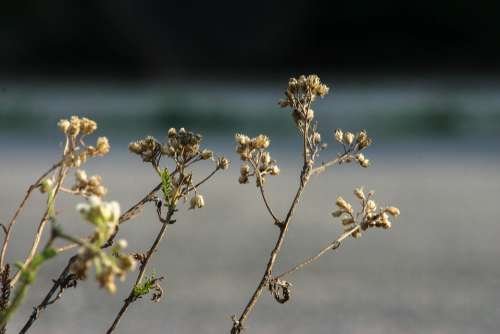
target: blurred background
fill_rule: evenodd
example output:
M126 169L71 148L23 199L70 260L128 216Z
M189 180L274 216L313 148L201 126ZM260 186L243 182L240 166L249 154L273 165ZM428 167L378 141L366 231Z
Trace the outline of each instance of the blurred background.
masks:
M152 333L228 333L231 314L239 314L259 280L277 235L253 185L237 185L239 163L232 144L234 132L271 135L271 154L277 159L283 175L269 179L268 191L275 211L285 213L295 189L300 166L300 142L288 111L277 107L289 77L316 72L332 90L315 108L324 140L332 144L320 159L336 156L337 148L332 139L334 128L356 131L365 127L375 143L366 153L373 166L367 170L348 165L332 169L311 182L294 222L276 271L280 272L313 253L341 233L341 227L330 216L337 195L352 199L352 190L359 185L376 190L380 205L397 205L403 213L390 231L370 231L360 240L349 240L338 250L290 279L294 283L292 301L278 306L269 295L264 295L250 318L248 332L253 333L497 333L500 326L500 292L498 196L500 192L500 2L492 1L477 2L450 0L409 2L371 1L251 1L69 1L54 0L49 2L13 1L0 3L0 181L0 222L9 221L27 186L60 155L62 137L56 128L57 119L75 114L95 119L99 126L98 135L107 135L113 148L110 155L84 166L90 174L99 173L110 190L108 198L119 200L125 210L159 182L151 170L126 151L128 142L150 134L163 139L169 127L182 126L204 134L206 146L233 159L233 168L202 189L208 205L200 211L181 210L152 267L165 276L166 297L159 305L143 300L133 305L119 328L119 333L134 333L145 328ZM32 333L102 333L120 307L131 282L122 284L117 295L109 297L89 280L67 294L40 317ZM37 195L17 224L9 260L13 262L25 257L24 245L30 242L45 199ZM132 250L145 248L159 227L152 208L121 229ZM9 327L15 333L70 255L66 253L43 270L25 305ZM60 205L63 227L84 235L89 230L72 209L79 199L65 198ZM201 179L212 167L197 169L195 176Z

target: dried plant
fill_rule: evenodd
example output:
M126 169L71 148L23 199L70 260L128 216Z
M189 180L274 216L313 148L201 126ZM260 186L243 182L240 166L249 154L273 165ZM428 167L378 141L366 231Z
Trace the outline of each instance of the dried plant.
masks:
M168 137L166 142L162 144L152 137L149 137L129 144L130 151L140 156L144 162L151 164L162 180L161 190L164 198L156 200L158 218L161 224L161 228L156 235L149 249L144 253L139 253L134 256L140 261L139 272L134 285L114 320L107 333L112 333L132 303L152 292L151 300L157 302L163 296L163 291L159 283L164 277L156 278L156 274L151 274L150 278L146 278L146 272L147 266L165 235L168 226L175 223L173 217L180 201L187 202L189 195L189 209L201 209L205 204L203 196L199 192L199 187L208 180L217 172L229 168L229 162L225 157L215 158L213 152L207 149L201 149L202 135L187 131L183 128L178 130L171 128L168 132ZM207 176L196 184L193 180L193 174L190 167L201 161L215 161L214 170ZM168 158L173 164L173 168L169 171L167 167L159 167L162 156ZM166 216L162 217L162 207L167 209Z
M5 333L7 324L22 303L40 268L60 253L76 250L43 299L33 310L20 332L26 334L47 307L59 301L67 289L77 287L78 282L87 278L92 269L101 288L113 294L117 292L116 279L124 280L137 268L137 275L133 285L107 331L112 334L133 303L147 296L156 303L165 295L162 285L164 278L149 267L150 261L165 238L168 227L176 222L174 216L183 204L189 211L205 207L205 199L199 189L218 172L229 167L229 160L222 156L217 156L210 150L202 148L202 136L184 129L169 129L164 143L150 136L129 144L129 150L151 166L160 182L130 208L121 214L120 204L105 199L108 190L99 174L90 176L82 168L90 159L106 155L111 148L106 137L97 138L95 146L85 144L86 138L97 130L97 123L89 119L74 116L59 121L58 126L65 138L61 157L29 187L10 221L5 225L1 224L5 235L0 252L0 334ZM314 262L328 252L338 248L347 237L359 238L363 232L371 228L387 229L391 227L391 219L401 214L395 206L380 207L375 203L373 190L367 193L360 187L353 192L360 205L358 211L342 197L337 197L332 215L340 220L344 232L314 255L276 276L273 271L302 194L311 177L321 173L331 166L352 163L365 168L370 167L370 160L364 156L364 150L373 143L365 130L354 133L336 129L332 134L341 151L332 159L318 164L319 156L327 147L319 131L312 106L316 98L327 96L329 89L315 74L290 79L284 99L278 103L283 107L290 107L293 120L301 139L300 143L303 161L296 192L285 216L280 218L272 208L265 190L266 180L280 174L278 163L271 157L269 137L261 134L253 138L242 134L235 135L237 153L243 162L240 168L239 184L255 182L266 209L278 231L278 237L257 287L239 317L233 316L232 334L243 332L249 316L266 288L279 303L285 303L290 299L292 285L287 279L294 272ZM17 264L17 271L6 261L14 226L30 198L37 189L47 198L44 210L24 259ZM121 224L138 217L148 203L152 203L160 226L147 249L127 253L127 240L117 239ZM76 196L82 200L76 210L91 229L86 237L71 235L64 231L62 222L58 221L58 199L61 194ZM197 181L193 173L193 166L203 162L211 162L214 168L210 173ZM40 243L48 224L51 230L47 241L42 247ZM70 171L75 177L70 186L64 185ZM65 242L56 247L56 242Z
M264 190L266 175L279 175L279 169L276 161L272 160L269 151L270 141L268 137L261 134L254 138L241 134L236 134L235 139L237 144L236 151L243 162L240 171L239 183L247 184L251 177L255 177L255 181L267 210L279 231L277 240L267 262L265 269L256 289L239 317L232 316L233 323L231 330L231 334L237 334L244 331L247 319L261 296L262 292L267 288L278 303L286 303L290 298L292 284L283 278L313 262L329 251L338 248L344 239L350 236L359 238L362 232L372 227L391 228L389 216L397 217L400 211L394 207L378 208L372 198L373 191L365 195L361 188L356 189L354 193L361 203L361 210L355 213L352 205L339 196L336 201L337 210L332 213L334 217L340 218L345 230L343 234L325 247L317 254L294 266L280 275L273 275L273 269L276 263L294 214L304 189L308 183L311 176L319 174L331 166L338 165L355 161L362 167L368 167L370 162L361 151L367 148L372 142L364 129L356 134L338 129L334 131L333 136L336 141L342 145L342 151L333 159L316 166L320 152L326 148L314 117L312 106L317 97L324 97L330 89L315 75L308 75L290 79L285 94L286 98L278 103L283 107L290 107L293 120L302 139L301 141L303 162L296 193L285 217L281 219L274 213Z

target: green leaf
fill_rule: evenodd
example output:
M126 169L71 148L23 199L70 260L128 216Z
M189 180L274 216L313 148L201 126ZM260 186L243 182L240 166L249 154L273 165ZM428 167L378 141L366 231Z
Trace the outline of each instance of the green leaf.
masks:
M168 203L170 199L171 190L171 185L170 174L168 170L168 169L165 168L161 174L162 186L162 191L164 196L165 202L167 202Z
M136 285L133 290L133 294L135 298L139 298L143 296L148 294L154 286L156 281L156 274L152 273L150 277L146 279L144 283Z

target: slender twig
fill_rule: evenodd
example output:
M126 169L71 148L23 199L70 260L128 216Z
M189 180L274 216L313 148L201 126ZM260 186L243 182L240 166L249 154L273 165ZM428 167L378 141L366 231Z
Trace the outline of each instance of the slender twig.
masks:
M171 220L176 210L174 206L169 206L168 212L164 223L163 221L162 226L155 238L154 242L149 249L145 258L141 263L139 272L135 283L130 292L128 297L124 301L124 303L122 307L115 318L111 326L106 333L109 334L114 331L128 308L137 298L135 290L137 286L138 287L145 275L147 266L151 259L153 254L157 249L161 241L164 237L166 233L167 228L172 222Z
M5 235L0 256L0 269L3 269L9 243L12 232L12 229L16 222L19 215L25 206L28 200L32 193L39 185L42 180L61 165L62 161L59 161L50 168L44 173L31 185L29 187L23 199L18 207L15 212L14 215L4 229Z
M317 254L313 256L294 266L290 269L277 276L274 276L274 279L280 279L291 274L292 273L314 262L322 256L329 251L337 249L341 245L344 240L356 232L360 230L360 226L359 225L346 232L341 235L334 241L330 243L325 247L320 250Z
M260 188L260 192L262 196L263 201L267 209L267 210L274 220L276 222L274 223L279 225L281 223L280 221L274 213L271 207L270 206L269 202L265 193L263 185L262 184L258 187Z
M21 275L23 269L25 269L31 262L33 258L36 254L38 247L40 243L44 228L49 221L49 216L51 209L51 205L48 205L42 218L37 228L35 235L29 254L23 263L22 267L14 276L11 281L11 286L14 287ZM52 197L50 200L54 202L66 175L68 170L68 168L60 164L57 180L53 193Z

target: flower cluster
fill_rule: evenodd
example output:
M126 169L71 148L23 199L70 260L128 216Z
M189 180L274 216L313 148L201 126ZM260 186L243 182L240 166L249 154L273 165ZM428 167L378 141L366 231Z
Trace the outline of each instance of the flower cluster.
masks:
M109 153L110 147L109 140L105 137L100 137L97 139L95 147L84 143L83 138L93 133L97 128L96 122L87 118L80 118L77 116L72 116L69 120L65 119L61 119L58 123L58 127L66 136L66 143L64 153L64 164L69 167L79 167L86 162L88 158L99 156L103 156ZM82 147L78 147L79 143Z
M320 79L317 75L312 74L307 76L301 75L298 79L292 78L289 80L287 89L285 92L286 99L281 100L278 104L282 107L291 107L293 111L293 116L295 124L300 128L305 124L310 123L314 117L314 112L310 107L316 98L317 96L324 97L329 91L329 87L322 83Z
M129 144L129 150L133 153L140 155L144 162L151 162L162 178L162 182L164 187L163 191L165 199L164 205L175 205L181 199L186 200L189 193L194 191L194 195L190 200L190 209L202 208L205 204L203 196L198 193L196 187L193 182L192 172L186 168L199 161L210 160L216 162L216 170L225 170L229 168L230 161L224 157L215 157L213 151L206 149L201 149L202 136L182 128L178 130L174 128L169 128L167 135L166 143L161 143L153 137L149 136L143 139L133 142ZM170 175L166 169L162 170L160 167L160 160L163 155L175 161L175 172Z
M168 132L168 140L162 147L162 154L172 158L177 161L188 161L197 156L203 160L211 160L213 157L213 152L206 149L200 151L200 146L202 139L202 135L187 131L182 127L178 131L174 128L170 128Z
M95 231L89 243L83 241L78 256L71 266L72 272L80 279L85 279L93 263L96 271L96 278L100 285L113 294L116 290L115 279L117 277L123 280L127 272L134 270L136 262L133 257L122 252L126 246L126 241L120 240L112 250L111 255L104 252L101 248L115 231L118 224L120 213L120 208L118 202L104 202L99 198L95 196L90 196L87 203L78 204L77 209L85 220L95 226Z
M377 205L373 199L374 191L371 191L365 194L362 188L356 188L353 193L361 203L361 211L355 214L351 204L341 197L336 198L336 202L337 210L332 213L333 217L341 219L342 225L346 227L346 232L352 232L352 236L355 238L359 238L361 236L361 232L371 227L375 227L379 228L388 229L392 226L389 216L396 217L400 215L399 209L395 207L382 207L378 208Z
M248 136L241 134L236 134L235 139L237 143L236 151L240 156L241 160L248 162L243 164L240 169L240 174L239 181L241 184L245 184L249 182L249 177L256 176L256 183L258 187L264 184L266 175L279 175L280 170L276 163L276 161L272 159L270 153L266 149L270 146L270 141L268 137L261 134L254 138L249 138Z
M133 142L129 144L129 150L134 153L140 156L144 162L152 162L156 160L161 154L161 145L155 138L151 136L147 136L146 138Z
M344 161L349 162L356 160L360 166L367 168L370 164L370 159L365 158L364 154L360 152L371 145L372 139L368 137L366 130L362 129L359 133L355 134L351 132L344 132L340 129L336 129L334 132L334 137L337 142L343 145L344 149L344 154L348 154ZM349 153L356 153L354 156Z
M75 174L75 183L72 187L71 190L78 194L88 197L94 195L98 197L102 197L106 195L107 191L106 187L102 186L102 180L101 176L97 175L88 177L86 172L83 170L77 170Z

